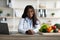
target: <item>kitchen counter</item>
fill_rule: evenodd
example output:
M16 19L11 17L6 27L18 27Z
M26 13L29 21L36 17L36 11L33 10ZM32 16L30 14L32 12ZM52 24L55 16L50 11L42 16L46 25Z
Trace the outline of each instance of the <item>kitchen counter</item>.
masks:
M14 35L13 33L9 35L0 35L0 40L60 40L60 35L45 35L39 34L29 35L16 33Z

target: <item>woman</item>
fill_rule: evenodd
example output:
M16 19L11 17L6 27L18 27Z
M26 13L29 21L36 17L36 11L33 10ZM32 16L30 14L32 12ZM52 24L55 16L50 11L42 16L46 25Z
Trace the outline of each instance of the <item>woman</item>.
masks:
M20 19L19 27L18 28L18 32L26 34L34 34L38 32L39 30L40 25L38 20L35 14L35 10L34 9L31 5L27 5L25 8L24 12L22 16L22 19Z

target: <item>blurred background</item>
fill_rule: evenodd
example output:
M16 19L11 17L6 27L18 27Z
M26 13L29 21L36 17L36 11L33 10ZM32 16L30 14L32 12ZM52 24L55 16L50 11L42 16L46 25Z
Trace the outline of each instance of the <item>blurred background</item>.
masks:
M18 32L18 27L19 21L23 13L24 9L27 5L32 5L35 9L36 15L39 20L40 20L41 24L40 25L44 23L48 23L49 25L53 25L57 23L59 23L60 25L60 0L0 0L0 22L3 23L8 23L9 31L14 31Z

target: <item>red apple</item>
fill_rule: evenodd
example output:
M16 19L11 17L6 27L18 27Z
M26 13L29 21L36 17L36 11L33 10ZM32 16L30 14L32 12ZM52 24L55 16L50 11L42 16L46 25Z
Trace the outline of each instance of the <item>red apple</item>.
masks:
M55 25L51 27L53 28L51 29L54 29L55 31L56 27Z

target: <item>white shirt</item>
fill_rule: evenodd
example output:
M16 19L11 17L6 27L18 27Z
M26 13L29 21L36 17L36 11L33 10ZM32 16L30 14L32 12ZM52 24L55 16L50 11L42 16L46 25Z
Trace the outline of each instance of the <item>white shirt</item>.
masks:
M32 20L27 17L25 18L20 19L18 30L18 32L24 33L28 30L33 30L36 34L39 30L40 26L39 21L35 22L38 24L34 26L36 27L33 27L33 25Z

